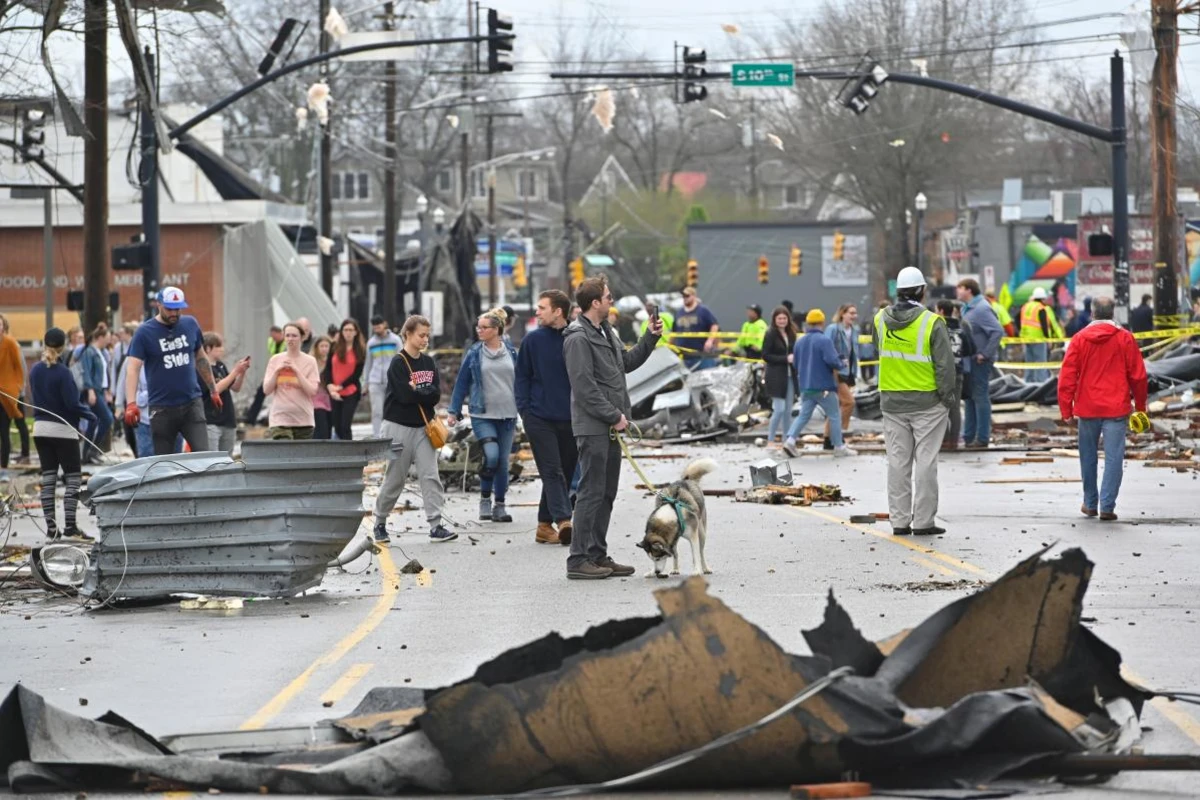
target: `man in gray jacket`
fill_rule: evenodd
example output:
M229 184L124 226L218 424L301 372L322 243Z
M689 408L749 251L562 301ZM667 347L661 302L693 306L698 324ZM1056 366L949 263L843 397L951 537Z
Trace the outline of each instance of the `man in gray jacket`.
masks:
M948 425L951 404L957 403L955 359L950 338L942 319L922 305L927 284L916 267L905 267L897 277L897 302L876 314L874 339L879 355L879 384L887 458L889 515L894 535L934 535L946 532L934 523L938 505L937 458Z
M963 431L965 449L987 449L989 445L991 426L990 380L993 366L998 357L1003 330L996 313L983 295L977 280L966 278L957 283L957 298L964 304L962 314L964 320L969 326L976 353L970 360L969 370L964 376L966 398Z
M581 476L573 519L573 531L567 565L567 577L571 579L600 579L634 574L634 567L618 564L608 555L606 539L612 508L618 492L622 450L610 431L622 432L627 429L631 408L625 375L641 366L653 351L662 334L661 319L652 318L645 334L632 350L625 351L608 321L613 298L604 275L583 280L576 291L576 300L583 312L565 329L563 351L572 393L571 408L572 426L578 445Z

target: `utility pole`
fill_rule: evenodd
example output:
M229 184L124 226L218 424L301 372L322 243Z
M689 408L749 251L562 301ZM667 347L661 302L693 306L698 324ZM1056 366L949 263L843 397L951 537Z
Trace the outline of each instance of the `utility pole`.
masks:
M384 243L383 315L390 326L398 322L396 304L396 258L397 214L396 191L397 159L396 65L394 60L389 59L385 65L385 157L386 163L384 181ZM389 1L384 4L384 29L391 32L394 22L394 3Z
M1110 118L1113 185L1113 225L1114 287L1115 321L1122 326L1129 323L1129 278L1128 192L1127 185L1127 137L1125 103L1123 58L1117 50L1110 60L1111 114Z
M470 135L470 128L474 121L474 112L459 115L460 119L459 123L462 128L460 136L460 175L459 202L465 207L468 195ZM463 102L466 109L470 103L469 96L469 81L465 74L461 80Z
M108 220L107 143L107 39L108 33L107 0L85 0L85 124L88 134L84 144L84 211L83 222L84 254L84 326L89 332L106 318L109 295L109 260L107 233Z
M755 100L751 96L750 103L749 129L750 133L749 151L750 155L750 184L751 206L756 212L760 205L758 188L757 167L757 141Z
M151 102L145 102L142 107L140 121L140 140L141 156L139 170L139 180L142 198L142 220L145 259L142 271L143 297L143 318L148 319L152 313L152 300L159 290L160 270L160 240L158 174L158 158L159 142ZM147 46L144 55L150 80L151 92L157 93L154 56Z
M494 157L494 116L489 114L487 118L486 133L486 160L488 164L486 176L487 182L487 215L488 237L489 287L489 307L494 308L498 301L498 282L496 256L495 213L495 190L494 169L490 163Z
M1178 287L1180 222L1177 207L1176 146L1176 115L1178 36L1178 8L1175 0L1152 0L1152 23L1156 57L1154 65L1150 122L1152 142L1152 187L1154 254L1154 310L1156 327L1174 327L1178 325Z
M332 194L331 189L332 175L331 156L333 113L331 109L329 118L325 124L320 126L319 168L318 235L332 239ZM327 254L320 253L320 273L322 290L332 299L334 298L334 253ZM330 10L330 0L319 0L319 53L323 55L332 50L332 36L324 30L324 24ZM320 62L319 73L320 79L327 84L329 79L329 60Z

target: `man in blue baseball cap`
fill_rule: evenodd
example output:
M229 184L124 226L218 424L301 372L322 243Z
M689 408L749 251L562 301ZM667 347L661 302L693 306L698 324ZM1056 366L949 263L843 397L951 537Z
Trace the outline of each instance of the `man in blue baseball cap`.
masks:
M210 450L204 406L201 399L201 383L219 411L224 402L216 391L211 365L204 354L202 330L193 316L180 314L188 307L183 291L170 285L157 293L158 314L139 326L131 342L126 362L126 407L124 418L127 425L136 426L140 420L140 412L135 401L141 370L144 365L148 389L150 423L155 455L173 454L178 436L182 435L193 451Z

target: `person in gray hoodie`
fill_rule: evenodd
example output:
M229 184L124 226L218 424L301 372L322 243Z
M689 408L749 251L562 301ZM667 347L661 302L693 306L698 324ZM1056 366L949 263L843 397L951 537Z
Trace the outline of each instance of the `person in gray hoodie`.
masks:
M389 328L388 323L382 316L377 315L371 319L372 335L366 345L366 359L363 373L365 388L364 395L370 397L370 407L373 436L379 437L382 424L388 371L392 361L403 344L401 338Z
M600 275L583 280L576 291L576 299L583 312L565 329L563 351L572 393L571 406L572 429L577 440L581 475L573 520L573 530L567 566L567 577L571 579L597 579L633 575L635 568L617 563L608 555L606 539L613 505L618 492L622 452L613 432L620 433L628 428L631 406L625 376L642 365L652 353L662 334L662 324L660 318L651 318L647 331L630 351L624 349L608 321L613 299L605 277Z
M989 445L991 426L990 380L993 366L998 358L1000 342L1004 332L996 313L984 297L976 280L968 278L960 281L957 286L957 297L963 304L962 317L969 327L975 352L968 362L969 371L964 371L965 405L963 432L965 449L987 449Z
M894 535L932 535L946 533L934 523L938 504L937 457L949 423L950 407L958 401L956 394L955 360L949 335L941 318L921 304L926 290L925 278L916 267L905 267L897 277L897 302L876 314L874 339L879 355L879 387L887 457L889 515Z

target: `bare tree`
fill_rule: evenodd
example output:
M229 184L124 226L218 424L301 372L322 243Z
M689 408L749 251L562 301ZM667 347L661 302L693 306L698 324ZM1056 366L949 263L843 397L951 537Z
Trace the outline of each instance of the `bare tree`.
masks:
M873 284L880 293L887 277L910 261L906 217L916 193L954 184L955 174L972 174L1019 125L1019 117L960 96L898 84L886 84L865 114L857 117L831 101L837 84L800 79L792 93L764 114L772 130L783 139L785 155L816 185L868 210L885 232L885 263L873 264ZM1026 7L1020 0L852 0L844 4L824 6L816 21L790 25L774 42L808 68L851 69L867 51L890 71L928 70L928 74L1011 96L1023 86L1036 46L1010 47L1032 39Z

